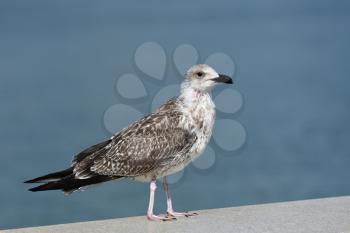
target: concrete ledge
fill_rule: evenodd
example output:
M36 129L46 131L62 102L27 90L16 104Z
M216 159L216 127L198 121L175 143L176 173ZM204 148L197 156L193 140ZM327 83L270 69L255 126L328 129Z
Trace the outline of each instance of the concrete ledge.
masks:
M148 222L144 216L97 221L57 225L42 227L16 229L3 231L5 233L75 233L79 232L90 233L108 233L161 232L182 232L201 233L212 232L219 233L223 232L256 233L297 233L302 232L309 233L313 232L318 233L333 233L350 232L350 197L340 197L277 203L207 210L198 211L199 215L191 218L181 218L175 221L167 222Z

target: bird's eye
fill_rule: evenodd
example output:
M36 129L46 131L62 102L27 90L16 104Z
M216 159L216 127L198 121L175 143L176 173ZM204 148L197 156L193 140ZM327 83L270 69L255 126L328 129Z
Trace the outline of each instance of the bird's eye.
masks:
M200 77L204 76L204 73L203 72L199 72L198 71L197 76Z

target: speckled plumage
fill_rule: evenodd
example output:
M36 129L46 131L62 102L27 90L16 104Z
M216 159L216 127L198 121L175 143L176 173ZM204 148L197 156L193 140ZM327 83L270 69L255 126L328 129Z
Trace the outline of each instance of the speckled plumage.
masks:
M197 109L189 109L185 106L184 97L180 96L179 98L170 100L162 106L154 113L137 121L114 136L100 149L80 160L77 155L73 161L74 173L77 178L84 179L89 178L97 174L102 175L133 178L143 181L149 181L173 173L190 162L192 157L198 154L202 149L192 147L204 137L197 132L204 130L203 133L211 133L212 124L214 119L211 119L212 122L204 123L204 116L195 115L207 113L206 109L202 107L203 102L199 100L209 98L205 96L199 96Z
M211 89L218 83L232 83L232 79L227 76L218 74L210 67L201 63L188 70L186 77L181 87L181 92L178 97L170 100L153 113L135 122L108 140L90 147L75 156L70 168L43 176L27 181L27 183L45 183L30 189L31 192L62 189L65 193L70 193L83 187L112 180L123 178L129 178L141 181L150 182L150 199L147 217L151 220L170 220L178 216L189 216L189 213L178 213L173 210L170 193L166 177L171 174L182 169L203 152L210 139L215 118L215 106L210 95ZM164 177L163 181L167 197L167 210L168 216L164 217L153 215L154 195L156 188L156 179Z

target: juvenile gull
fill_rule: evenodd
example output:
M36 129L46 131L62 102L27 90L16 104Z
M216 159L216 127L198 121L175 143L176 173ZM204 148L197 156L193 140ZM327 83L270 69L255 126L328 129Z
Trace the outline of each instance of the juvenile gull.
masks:
M219 83L233 84L231 77L219 74L212 68L204 64L198 64L189 69L181 86L181 92L179 96L168 101L153 113L135 122L108 140L90 147L75 156L72 165L67 169L26 181L26 183L45 183L39 186L29 189L31 191L62 190L66 193L71 193L86 186L122 178L129 178L139 181L150 182L150 196L147 216L148 220L172 220L179 216L190 216L196 213L180 213L173 210L171 198L167 180L167 176L181 170L202 153L210 139L215 119L215 107L210 94L212 89ZM167 214L163 216L153 215L154 198L156 189L156 182L157 178L163 178L163 184L167 200Z

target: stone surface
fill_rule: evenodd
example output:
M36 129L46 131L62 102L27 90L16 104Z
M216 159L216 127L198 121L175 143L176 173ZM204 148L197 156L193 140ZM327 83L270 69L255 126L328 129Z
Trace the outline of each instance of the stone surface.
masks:
M88 222L75 223L32 228L26 228L2 231L5 233L57 233L61 232L70 233L82 232L87 233L119 233L150 232L154 233L161 232L185 232L197 233L213 232L220 233L224 232L255 233L297 233L301 232L310 233L333 233L350 232L350 197L340 197L319 199L277 203L236 207L198 211L199 215L188 218L179 218L178 220L169 222L148 222L144 216Z

